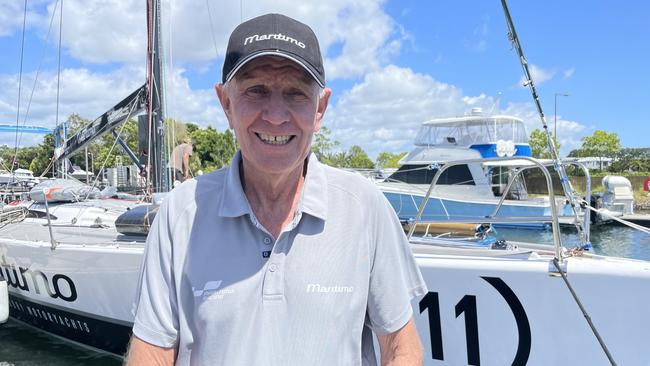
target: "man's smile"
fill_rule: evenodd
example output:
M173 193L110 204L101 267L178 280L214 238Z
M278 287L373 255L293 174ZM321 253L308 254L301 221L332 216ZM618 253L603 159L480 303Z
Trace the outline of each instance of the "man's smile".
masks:
M255 135L263 142L267 144L276 145L284 145L292 141L295 136L296 135L279 135L277 136L269 135L262 133L257 133L256 131Z

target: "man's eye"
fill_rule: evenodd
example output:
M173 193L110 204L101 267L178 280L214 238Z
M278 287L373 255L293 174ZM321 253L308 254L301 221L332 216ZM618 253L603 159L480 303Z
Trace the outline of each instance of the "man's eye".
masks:
M298 98L302 99L307 98L307 96L303 91L299 90L292 90L286 93L287 95L288 96L292 98Z
M253 86L255 87L251 87L246 90L246 93L253 96L262 96L267 94L267 92L266 88L259 86Z

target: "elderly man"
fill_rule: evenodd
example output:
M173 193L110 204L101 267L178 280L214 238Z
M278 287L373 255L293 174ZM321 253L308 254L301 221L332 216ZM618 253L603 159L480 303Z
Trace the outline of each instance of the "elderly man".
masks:
M231 34L223 70L223 83L216 86L217 95L241 148L230 166L179 186L163 203L148 238L131 346L127 358L127 364L239 365L376 365L371 332L377 335L383 365L415 365L423 363L421 345L412 320L411 298L427 291L395 214L382 194L367 179L322 165L310 151L312 136L319 129L331 92L325 85L324 71L317 39L310 27L282 15L268 14L240 24Z

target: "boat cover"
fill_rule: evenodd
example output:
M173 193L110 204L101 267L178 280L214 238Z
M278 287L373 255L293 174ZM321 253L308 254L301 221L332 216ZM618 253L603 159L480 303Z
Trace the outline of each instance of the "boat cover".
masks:
M31 189L29 194L31 199L36 202L41 203L47 199L47 202L75 202L82 201L88 198L97 198L101 196L101 192L98 188L92 187L77 181L66 179L49 179L38 184Z
M147 235L151 224L153 221L159 208L158 205L148 205L141 205L133 207L119 216L115 222L115 227L118 232L122 234L137 235Z

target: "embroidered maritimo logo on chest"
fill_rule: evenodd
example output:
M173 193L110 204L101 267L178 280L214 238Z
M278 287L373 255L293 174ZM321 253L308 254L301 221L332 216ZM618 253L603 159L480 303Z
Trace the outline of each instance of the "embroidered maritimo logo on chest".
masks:
M355 290L353 286L339 286L341 285L324 286L320 284L308 284L306 288L306 293L351 293Z

